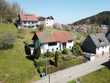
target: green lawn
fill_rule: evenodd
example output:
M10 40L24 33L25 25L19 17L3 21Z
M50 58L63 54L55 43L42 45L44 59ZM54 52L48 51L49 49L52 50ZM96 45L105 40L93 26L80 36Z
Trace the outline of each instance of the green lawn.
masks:
M76 82L72 80L72 81L67 82L69 83L76 83Z
M33 31L25 29L22 34L22 31L21 33L17 33L19 32L13 24L0 24L0 34L4 33L5 32L10 32L15 35L16 39L16 41L13 48L12 49L4 50L0 50L0 82L7 83L29 83L33 80L38 80L40 78L34 67L33 62L27 59L26 60L24 49L24 43L23 43L24 41L29 42L31 42L31 39L33 35L33 33L29 33ZM63 62L62 63L61 65L66 64L68 65L68 67L75 64L79 64L80 61L75 59L72 60ZM59 31L55 29L46 29L45 31L51 32L54 31ZM73 39L75 36L73 32L70 32L73 34ZM62 67L61 70L63 67L62 65ZM75 60L77 61L74 61Z
M28 38L31 38L31 36L29 37L29 36L27 37L26 35L24 39L19 39L17 38L18 32L16 28L13 24L0 24L0 33L2 34L4 32L10 32L16 35L16 41L13 48L12 49L4 50L0 50L0 82L7 83L29 83L31 82L33 78L38 79L39 79L39 76L36 71L34 67L33 62L25 58L24 47L23 41L27 39Z
M95 72L89 74L83 77L81 77L81 83L110 83L110 69L106 68L102 68L104 69L101 69Z

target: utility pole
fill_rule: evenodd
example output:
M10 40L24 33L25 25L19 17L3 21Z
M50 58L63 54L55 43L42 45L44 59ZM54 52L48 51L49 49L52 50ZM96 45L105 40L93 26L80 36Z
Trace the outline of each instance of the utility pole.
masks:
M48 74L48 79L49 83L50 83L50 73L49 75L48 72L48 62L47 53L46 56L46 62L45 66L46 70L46 77L47 75Z
M47 75L47 65L48 67L47 62L47 53L46 55L46 62L45 66L46 70L46 77Z

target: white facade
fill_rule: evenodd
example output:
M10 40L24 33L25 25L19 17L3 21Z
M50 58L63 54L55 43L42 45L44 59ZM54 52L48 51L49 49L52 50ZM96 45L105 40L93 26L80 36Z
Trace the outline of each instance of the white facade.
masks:
M51 46L47 43L48 44L44 44L39 48L41 48L41 52L42 54L47 52L47 51L51 52L60 51L58 50L63 50L64 48L63 44L59 42L56 42L56 45L51 45ZM70 49L73 47L74 43L73 41L69 42L66 42L66 44L65 48Z
M108 45L109 46L99 47L101 48L96 48L96 54L97 56L101 56L108 55L110 50L110 46Z
M74 43L75 42L71 41L66 43L66 48L71 49L73 47Z
M57 45L49 46L49 44L44 44L40 47L41 49L41 53L44 53L48 51L50 52L54 52L60 49L59 46L60 48L60 43L55 44Z
M19 28L24 27L34 28L34 30L37 26L37 22L29 21L24 21L26 22L22 21L20 24Z
M45 19L45 26L48 27L52 27L55 23L54 19Z
M99 47L101 48L96 48L96 54L90 53L85 53L85 56L91 60L89 61L95 60L96 57L101 57L105 56L103 57L109 56L110 52L110 46L108 45L109 46Z

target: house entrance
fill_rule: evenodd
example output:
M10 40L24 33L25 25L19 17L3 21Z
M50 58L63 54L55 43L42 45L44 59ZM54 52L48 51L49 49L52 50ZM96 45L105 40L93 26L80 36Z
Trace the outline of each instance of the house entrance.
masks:
M66 42L65 42L63 43L62 44L63 48L66 48Z

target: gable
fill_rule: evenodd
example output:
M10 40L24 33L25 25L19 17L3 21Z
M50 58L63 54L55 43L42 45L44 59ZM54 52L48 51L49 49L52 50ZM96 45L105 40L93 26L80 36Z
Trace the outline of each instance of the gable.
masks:
M99 34L91 35L90 36L97 48L109 45L109 43L106 37L105 38L105 34L101 33L97 33Z
M87 37L82 44L81 47L84 52L93 53L97 52L96 51L96 46L90 36L87 36Z

